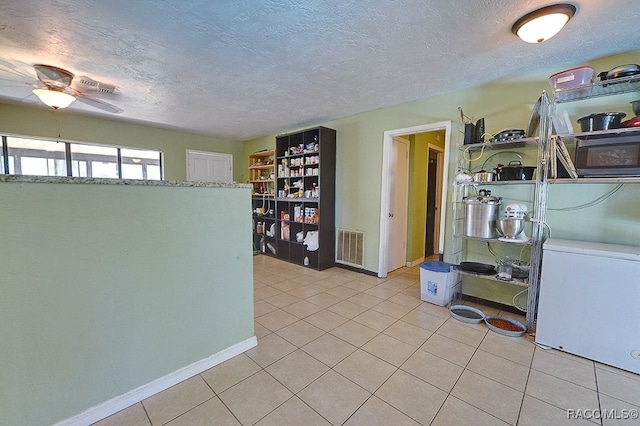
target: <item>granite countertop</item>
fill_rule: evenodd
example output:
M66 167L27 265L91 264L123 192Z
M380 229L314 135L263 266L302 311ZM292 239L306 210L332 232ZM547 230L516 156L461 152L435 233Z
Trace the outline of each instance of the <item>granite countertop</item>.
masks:
M252 185L241 183L219 183L203 182L175 181L161 180L163 181L151 180L123 179L97 178L67 177L5 175L0 174L0 182L27 183L51 183L76 184L122 185L162 186L185 187L200 187L223 188L252 188Z

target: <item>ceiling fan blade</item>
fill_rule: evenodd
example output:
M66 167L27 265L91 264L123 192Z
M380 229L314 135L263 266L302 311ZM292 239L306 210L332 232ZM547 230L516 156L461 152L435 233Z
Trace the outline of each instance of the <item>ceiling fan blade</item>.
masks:
M119 114L123 112L124 110L116 106L101 100L96 99L91 97L83 96L77 96L76 100L98 109L112 113Z
M20 79L15 79L16 81L25 82L29 82L33 81L36 77L34 73L32 68L28 71L11 62L6 60L0 59L0 71L11 75Z

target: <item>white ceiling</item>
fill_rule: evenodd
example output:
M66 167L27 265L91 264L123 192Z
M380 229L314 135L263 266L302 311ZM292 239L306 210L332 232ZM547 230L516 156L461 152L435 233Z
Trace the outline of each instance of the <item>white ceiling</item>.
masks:
M0 101L41 105L25 82L36 82L33 70L25 64L47 63L118 87L118 94L94 96L123 110L120 114L109 113L75 101L64 113L91 113L115 119L130 120L238 141L272 134L422 98L528 74L563 70L580 63L612 54L640 50L640 3L636 0L572 0L579 10L561 34L539 45L527 45L511 33L511 25L525 13L551 3L543 0L114 0L9 0L0 2L0 70ZM6 70L33 73L33 78L22 78Z

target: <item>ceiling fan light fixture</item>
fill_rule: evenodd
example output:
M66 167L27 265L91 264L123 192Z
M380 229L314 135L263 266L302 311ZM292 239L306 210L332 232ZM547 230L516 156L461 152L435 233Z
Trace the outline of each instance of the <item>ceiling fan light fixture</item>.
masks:
M47 89L34 89L33 92L44 104L51 107L55 110L68 107L68 106L77 99L75 97L66 93L59 91Z
M574 15L576 11L576 7L568 3L562 3L544 7L529 13L517 20L512 27L512 32L524 41L528 43L540 43L547 40L557 34L567 23Z

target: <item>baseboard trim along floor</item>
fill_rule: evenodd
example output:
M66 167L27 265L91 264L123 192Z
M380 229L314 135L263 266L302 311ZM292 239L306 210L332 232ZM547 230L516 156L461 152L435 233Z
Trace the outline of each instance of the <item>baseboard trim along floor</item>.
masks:
M183 381L226 361L231 358L257 346L257 339L254 335L251 338L231 346L211 356L175 371L144 385L92 407L85 411L72 417L57 423L53 426L86 426L101 420L132 405L142 401Z

